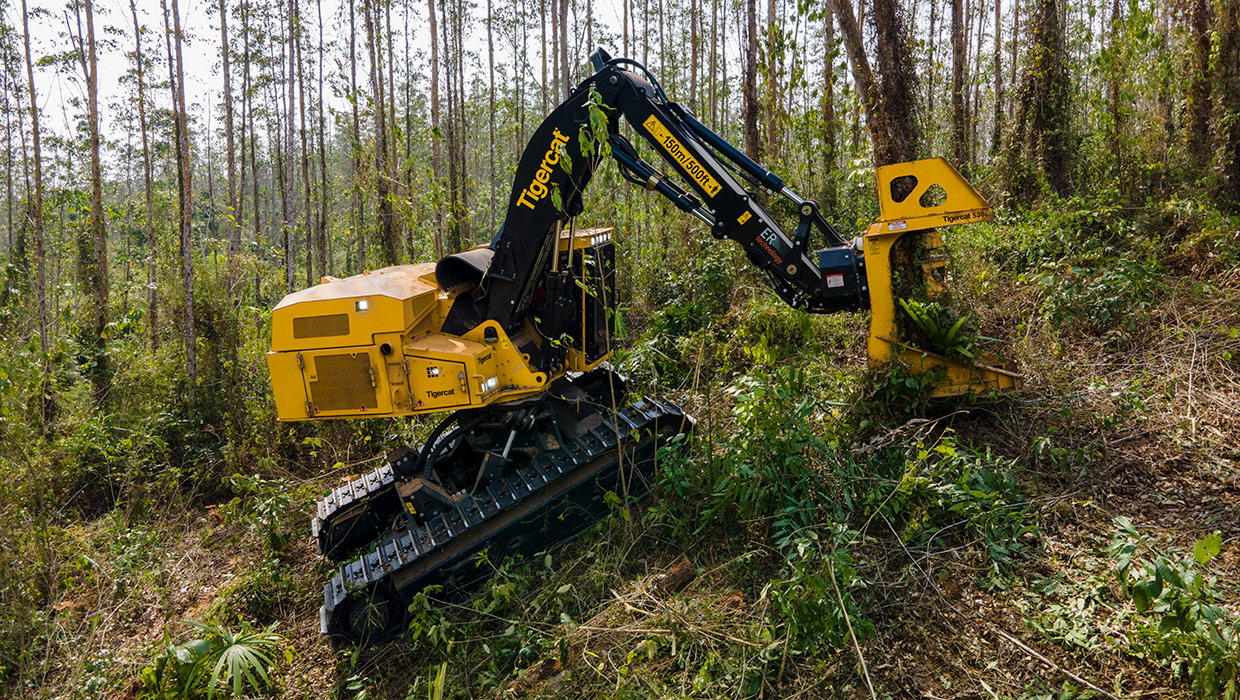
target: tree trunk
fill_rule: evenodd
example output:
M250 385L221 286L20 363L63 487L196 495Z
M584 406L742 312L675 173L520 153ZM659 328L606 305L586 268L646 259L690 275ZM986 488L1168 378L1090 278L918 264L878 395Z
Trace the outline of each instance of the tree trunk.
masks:
M746 32L747 50L745 58L745 70L743 84L743 99L745 144L748 157L761 162L761 148L758 123L757 74L757 53L758 49L756 0L745 0L746 18Z
M699 51L698 18L699 11L698 0L691 0L689 20L690 24L690 54L689 105L690 111L696 114L698 113L697 100Z
M431 45L431 74L430 89L431 111L431 125L432 129L431 140L433 192L432 197L432 206L434 213L434 230L433 237L436 259L444 256L443 237L443 215L441 203L442 175L441 147L440 94L439 38L437 34L435 0L428 0L428 14ZM545 79L545 55L544 57L544 81Z
M1210 0L1192 0L1191 13L1190 39L1191 49L1189 84L1187 90L1187 146L1190 157L1195 165L1202 170L1208 167L1211 157L1212 146L1210 132L1212 69L1210 60L1211 42L1212 6Z
M836 181L836 131L834 58L836 49L834 22L831 9L827 7L823 13L824 63L823 85L821 102L822 122L822 134L823 184L822 207L825 211L835 210L837 200Z
M952 85L951 146L952 158L958 166L967 163L968 157L965 142L965 129L966 119L964 103L964 75L965 53L963 0L952 0L951 27L952 61Z
M719 129L717 107L718 96L717 91L717 78L719 57L718 52L719 44L718 40L720 33L718 25L719 17L719 5L722 0L711 0L711 34L709 92L709 113L712 127Z
M378 222L380 233L382 260L385 265L394 265L397 259L396 238L392 222L391 203L389 196L388 138L387 133L387 112L381 54L382 46L378 23L378 10L373 8L373 0L364 0L363 9L369 46L372 92L375 102L374 114L376 134L376 170L375 175L378 200Z
M863 40L850 0L830 0L830 6L838 23L849 60L859 101L865 113L865 121L871 140L874 165L882 165L892 162L890 138L886 122L887 117L879 96L864 47Z
M12 129L11 121L12 107L11 98L15 97L16 87L11 85L10 52L6 50L0 57L3 64L4 109L5 119L5 158L6 180L6 222L7 244L6 251L10 261L17 261L17 256L14 247L13 206L14 202L13 189L13 166Z
M1018 65L1021 40L1021 0L1013 0L1013 17L1011 39L1008 43L1011 49L1011 58L1009 64L1009 84L1014 92L1018 89ZM1008 117L1010 121L1015 115L1017 99L1010 99L1008 103Z
M319 35L318 88L318 135L320 182L320 211L318 219L317 245L320 265L320 269L324 275L334 274L334 256L329 255L328 246L328 224L329 208L331 197L328 188L327 166L325 140L326 128L324 109L325 98L324 87L324 78L325 48L322 11L322 0L316 0Z
M359 107L360 93L357 80L356 31L354 0L349 0L349 53L351 124L351 159L353 170L352 198L353 202L352 210L354 215L353 226L356 238L357 272L362 272L366 267L364 196L362 189L362 150L360 130Z
M86 20L86 35L83 67L87 96L87 110L90 147L90 177L91 181L90 220L92 251L90 286L94 297L91 334L95 364L90 373L94 390L95 404L101 406L106 404L110 386L110 374L105 335L109 318L109 273L107 253L107 237L103 213L98 102L98 75L93 0L83 0L83 8Z
M547 91L548 87L547 76L547 54L548 50L547 37L547 1L554 2L557 0L539 0L540 13L541 41L542 47L540 52L541 60L541 110L544 117L547 113L548 108L547 101Z
M1219 151L1220 198L1226 208L1233 212L1240 211L1240 0L1220 0L1218 7L1217 35L1218 39L1219 93L1218 112L1216 120Z
M442 55L444 60L447 100L447 127L446 131L448 151L448 180L447 197L449 234L448 239L448 253L455 253L461 251L461 240L456 202L458 195L457 127L456 111L455 62L451 59L454 48L452 43L448 11L449 0L442 0L440 7L440 22L442 33Z
M1011 139L1012 143L1005 156L1005 189L1015 197L1029 199L1034 198L1041 187L1031 177L1030 167L1036 167L1041 178L1061 197L1070 192L1069 176L1072 156L1070 136L1069 99L1070 89L1061 16L1057 0L1036 0L1030 20L1031 46L1029 56L1030 64L1020 91L1020 100Z
M888 130L890 147L889 160L878 164L916 160L920 148L920 126L916 113L915 96L917 92L916 78L903 10L897 0L876 0L873 4L873 22L875 27L882 108Z
M233 107L230 67L230 48L227 27L227 7L226 0L219 0L221 47L225 117L225 132L228 188L229 226L229 236L228 255L229 267L228 286L231 292L235 274L235 259L240 247L240 228L238 218L238 203L237 199Z
M254 319L256 333L262 333L262 312L256 311L262 300L261 289L261 204L259 186L259 173L257 165L257 153L258 146L253 105L251 74L251 35L249 23L253 5L247 3L243 8L243 62L245 67L243 75L243 109L248 118L248 133L253 212L253 223L252 242L254 259L253 270L253 297L256 310Z
M28 210L34 235L36 273L35 278L35 290L40 347L40 363L42 370L39 401L44 428L50 416L52 403L50 391L50 367L48 353L48 323L46 297L45 240L43 204L43 177L41 151L41 135L37 94L33 72L33 60L30 46L29 15L26 0L22 0L23 36L27 79L29 92L28 98L31 115L31 135L34 175L34 200L32 204L28 203Z
M192 235L192 172L190 167L182 51L182 37L179 14L178 0L172 0L173 26L168 26L167 4L161 1L164 10L165 32L175 46L175 55L169 50L169 75L173 98L179 198L179 227L181 268L185 299L184 314L184 337L187 379L186 398L191 412L196 409L197 362L194 305L194 277Z
M1000 146L1002 132L1004 109L1001 20L1001 8L1002 0L995 0L994 7L994 50L993 54L994 70L994 105L990 154L992 160L997 156Z
M777 157L777 112L779 85L778 80L781 67L782 47L779 42L780 29L776 0L768 0L767 7L766 48L766 68L765 121L766 143L765 158L773 164Z
M295 57L299 115L300 161L303 190L303 212L302 223L305 230L306 258L306 287L315 284L313 257L314 249L314 231L312 225L311 181L310 176L308 139L306 127L306 99L304 73L304 59L302 53L302 21L297 0L293 0L293 18L295 30L290 38L291 44L290 49Z
M283 124L286 125L282 158L282 204L284 216L284 229L286 272L286 280L289 293L295 289L296 239L296 217L293 211L292 200L295 174L292 154L296 133L294 116L296 111L296 52L294 46L296 31L297 0L289 0L287 33L287 74L280 83L285 92L285 112Z
M496 231L495 216L498 206L496 185L499 175L495 166L495 116L496 112L495 99L495 72L493 30L493 14L492 0L487 0L487 18L486 22L487 34L489 87L488 91L489 149L488 153L489 164L490 197L489 204L489 228L492 233Z
M560 79L561 87L558 93L558 100L562 101L567 100L572 87L570 78L571 72L568 60L568 37L569 0L562 0L560 15L560 41L559 45L561 74ZM463 51L463 47L458 45L458 52ZM459 81L463 84L463 78ZM458 18L458 22L463 21Z

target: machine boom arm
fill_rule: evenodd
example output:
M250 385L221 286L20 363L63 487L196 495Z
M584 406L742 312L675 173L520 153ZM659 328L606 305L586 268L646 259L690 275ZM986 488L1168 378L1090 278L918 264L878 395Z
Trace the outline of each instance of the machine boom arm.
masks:
M591 140L595 133L591 112L604 116L609 150L627 180L662 194L679 208L708 223L715 238L736 240L744 249L750 261L764 272L776 293L789 305L819 313L861 308L867 303L867 290L859 256L822 216L816 204L793 193L783 182L698 121L685 108L668 99L654 78L638 63L625 59L612 59L600 50L591 58L596 71L539 125L519 162L504 223L492 241L483 283L471 303L455 311L448 325L460 331L489 319L509 329L518 325L552 259L559 230L583 209L582 196L605 150ZM796 202L800 216L796 232L789 236L751 192L761 187ZM688 191L641 158L620 132L620 116L688 183ZM811 252L811 235L828 244L828 249Z

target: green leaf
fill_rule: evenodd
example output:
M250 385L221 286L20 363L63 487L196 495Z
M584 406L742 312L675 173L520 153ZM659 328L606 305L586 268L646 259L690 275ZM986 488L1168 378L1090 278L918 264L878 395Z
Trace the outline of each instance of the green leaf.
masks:
M1204 565L1220 553L1222 540L1220 532L1216 531L1209 534L1197 541L1194 547L1194 557L1198 564Z
M1138 611L1145 614L1149 610L1151 603L1151 598L1147 590L1147 582L1141 582L1133 585L1131 590L1133 601Z

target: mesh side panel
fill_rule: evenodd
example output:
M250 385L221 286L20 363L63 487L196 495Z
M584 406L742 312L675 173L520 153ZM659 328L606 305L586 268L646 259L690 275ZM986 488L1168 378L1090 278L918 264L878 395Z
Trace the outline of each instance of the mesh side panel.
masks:
M372 384L370 357L366 353L354 354L322 355L314 359L318 379L309 383L312 403L318 410L333 411L349 410L356 411L363 408L370 410L377 408L376 388Z
M293 318L293 335L295 339L314 338L332 336L348 335L350 331L349 317L347 313Z

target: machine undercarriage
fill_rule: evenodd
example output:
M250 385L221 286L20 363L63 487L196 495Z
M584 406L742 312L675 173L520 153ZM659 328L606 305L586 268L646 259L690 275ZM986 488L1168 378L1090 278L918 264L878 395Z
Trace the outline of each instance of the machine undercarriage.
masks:
M489 570L477 567L476 556L485 550L493 560L546 550L576 535L608 511L606 493L637 495L645 491L655 466L658 447L672 437L692 430L693 420L673 404L645 398L626 403L620 378L605 367L584 374L564 377L547 395L515 404L462 412L442 421L422 448L394 450L383 466L336 489L319 503L311 527L322 554L343 563L324 589L325 603L320 612L321 632L331 635L334 644L372 640L397 632L405 618L405 604L414 594L433 584L460 590ZM360 556L353 554L359 546L378 541Z

